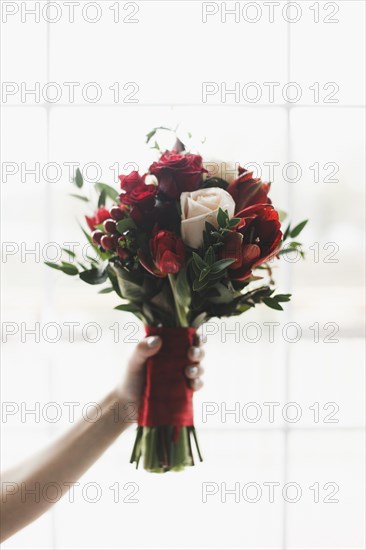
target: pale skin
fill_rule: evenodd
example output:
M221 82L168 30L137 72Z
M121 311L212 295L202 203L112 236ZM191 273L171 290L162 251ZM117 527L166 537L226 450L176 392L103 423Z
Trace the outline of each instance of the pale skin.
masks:
M2 542L46 512L53 504L48 501L53 498L50 490L50 499L38 498L28 493L25 499L22 487L31 490L37 488L37 494L42 495L42 488L55 484L62 489L62 496L67 493L69 487L79 479L131 423L131 414L126 415L116 415L116 410L122 411L134 404L136 411L142 394L146 360L158 352L163 342L156 336L151 336L141 341L136 347L129 361L126 375L123 381L99 402L99 417L94 423L82 419L46 449L30 459L2 475L0 512L1 516L1 542ZM200 364L204 354L202 347L194 346L189 349L185 373L193 390L199 390L203 384L201 377L203 370Z

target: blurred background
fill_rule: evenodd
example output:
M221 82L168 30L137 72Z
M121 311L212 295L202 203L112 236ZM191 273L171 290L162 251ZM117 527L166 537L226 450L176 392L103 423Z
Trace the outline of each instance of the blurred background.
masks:
M179 474L154 475L133 468L129 461L135 431L132 426L81 479L72 496L64 498L53 510L3 544L4 549L128 548L255 549L364 549L364 366L363 362L364 276L364 3L360 1L306 2L208 2L154 1L133 2L2 2L2 11L2 343L2 470L39 451L71 425L70 402L78 419L89 403L98 402L122 376L126 361L144 330L132 315L113 310L119 299L45 267L42 262L56 260L60 248L72 242L80 253L85 242L77 221L90 212L88 205L69 196L77 191L70 181L78 165L86 179L117 185L117 174L129 172L133 162L144 172L158 153L145 144L145 136L155 126L177 127L182 140L191 132L193 145L209 161L238 163L254 167L257 175L272 182L271 198L275 206L290 213L291 223L311 219L301 237L306 259L286 257L274 272L279 291L294 293L283 313L260 307L238 318L213 322L203 329L206 335L205 388L195 396L195 414L204 462ZM70 323L75 323L74 342L69 339ZM74 83L74 99L69 99L70 83Z

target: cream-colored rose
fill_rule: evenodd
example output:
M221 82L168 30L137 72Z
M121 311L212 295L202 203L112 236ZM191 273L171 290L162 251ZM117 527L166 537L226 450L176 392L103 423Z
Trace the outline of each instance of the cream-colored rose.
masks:
M180 199L182 212L181 233L183 241L192 248L199 248L203 242L203 233L205 229L205 223L208 222L218 228L217 219L217 215L220 208L227 212L230 218L234 217L235 203L232 197L225 190L216 187L199 190L192 192L183 192Z

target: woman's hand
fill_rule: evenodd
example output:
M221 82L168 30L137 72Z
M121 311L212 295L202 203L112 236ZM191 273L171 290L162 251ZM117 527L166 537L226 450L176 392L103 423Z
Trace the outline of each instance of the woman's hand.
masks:
M157 354L161 347L162 341L159 336L150 336L145 338L136 346L128 364L126 376L119 389L119 395L121 400L136 404L138 406L142 395L145 377L145 365L148 358ZM201 377L204 371L200 364L204 356L204 351L200 345L196 345L189 348L187 356L189 366L186 367L185 372L186 377L190 380L190 385L194 391L199 390L203 385Z

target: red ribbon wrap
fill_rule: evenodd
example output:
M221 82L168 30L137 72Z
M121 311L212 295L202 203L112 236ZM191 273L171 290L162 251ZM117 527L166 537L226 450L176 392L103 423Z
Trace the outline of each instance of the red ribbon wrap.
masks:
M146 336L159 335L162 339L162 347L156 355L148 359L146 367L146 383L139 412L138 425L152 427L159 426L173 426L177 427L188 426L193 426L193 413L192 396L193 392L184 373L184 369L189 363L187 355L188 349L195 342L196 329L191 327L185 328L155 327L145 326Z

